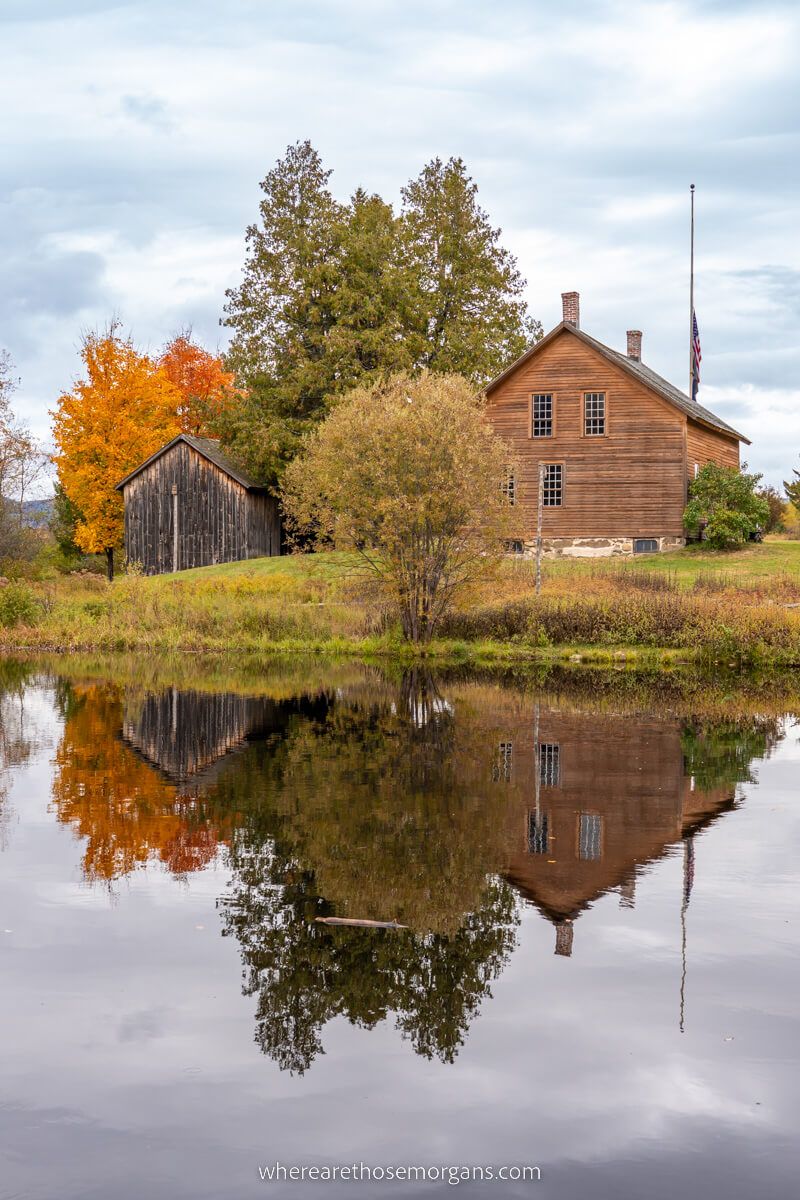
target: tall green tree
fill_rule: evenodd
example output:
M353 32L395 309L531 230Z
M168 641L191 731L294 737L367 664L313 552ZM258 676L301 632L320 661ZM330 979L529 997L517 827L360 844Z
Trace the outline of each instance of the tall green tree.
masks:
M240 287L228 291L224 323L234 330L226 364L235 374L243 396L231 411L220 415L216 430L236 457L265 482L276 482L298 450L303 435L327 415L335 396L396 371L459 371L479 386L522 351L541 328L528 318L521 294L524 285L512 256L499 245L499 234L477 203L477 189L460 160L434 161L405 189L402 215L379 197L358 189L346 206L335 201L329 186L330 174L308 141L292 145L264 180L258 221L247 229L245 263Z
M228 290L224 322L234 331L226 362L247 394L235 413L220 421L220 432L234 453L253 471L265 478L279 476L282 464L293 456L303 431L326 412L326 398L334 388L327 343L336 319L335 308L345 210L334 199L327 185L331 172L325 169L318 153L308 141L293 145L260 184L263 194L259 209L259 220L246 230L246 255L241 286Z
M793 480L784 481L785 491L790 503L796 507L800 507L800 471L795 469L793 472Z
M413 286L410 335L413 341L417 365L436 371L462 374L480 385L487 382L524 351L527 345L541 335L541 324L530 318L522 295L525 285L513 255L500 244L501 230L492 227L487 214L478 204L477 187L461 158L450 158L446 163L437 157L425 166L419 176L403 188L403 246L408 273Z

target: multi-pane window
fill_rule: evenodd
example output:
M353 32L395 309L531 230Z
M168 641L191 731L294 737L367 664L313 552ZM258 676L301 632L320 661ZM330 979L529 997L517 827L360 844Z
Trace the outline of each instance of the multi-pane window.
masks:
M545 464L543 483L543 506L548 507L561 506L563 502L564 464Z
M548 814L530 812L528 820L528 854L548 854Z
M511 780L513 761L513 742L500 742L498 746L492 773L493 782L508 782Z
M503 497L509 505L514 506L516 502L516 480L513 471L508 471L501 482L501 493Z
M558 786L560 779L560 745L553 743L539 743L538 750L539 773L540 783L546 786Z
M604 436L606 431L606 398L604 392L586 392L584 396L584 430L586 436Z
M532 394L532 438L553 437L553 394Z
M602 856L602 818L599 814L581 813L579 817L579 831L578 852L581 860L599 860Z
M520 539L512 539L505 542L505 549L506 553L516 555L524 555L524 542Z

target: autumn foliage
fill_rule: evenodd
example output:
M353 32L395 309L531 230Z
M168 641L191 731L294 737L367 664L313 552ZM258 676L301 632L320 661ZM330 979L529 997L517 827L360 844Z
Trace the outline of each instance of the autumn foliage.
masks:
M114 324L103 334L91 332L84 337L81 355L87 375L60 397L54 415L55 460L62 489L81 515L76 525L75 542L84 553L110 553L121 543L123 527L123 504L121 494L114 489L123 477L179 432L178 414L182 404L181 394L158 364L148 356L137 351L130 339L122 337Z
M86 881L111 883L149 862L158 861L177 876L203 868L214 860L225 833L207 822L194 819L195 797L182 793L128 747L118 734L123 724L123 707L119 689L110 684L74 688L62 737L56 752L53 797L56 817L85 841L82 869Z
M60 397L54 415L55 460L61 489L78 517L74 535L75 544L85 553L107 553L111 567L113 550L121 544L123 529L123 500L115 485L179 432L205 435L208 422L221 413L231 393L233 377L223 369L222 361L192 341L187 333L176 336L157 359L138 351L130 338L123 337L115 323L104 333L91 332L84 339L81 353L86 375Z
M207 434L209 425L222 415L230 403L234 387L234 376L225 370L221 358L212 354L191 340L190 334L180 333L168 344L159 360L159 365L170 382L178 392L181 398L177 414L181 430L185 433L200 436Z

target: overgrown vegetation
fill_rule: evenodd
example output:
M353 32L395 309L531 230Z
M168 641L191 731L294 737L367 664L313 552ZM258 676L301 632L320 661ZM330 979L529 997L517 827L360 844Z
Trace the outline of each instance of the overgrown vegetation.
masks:
M576 657L597 663L708 664L775 667L800 664L800 606L800 567L800 543L768 542L733 555L734 571L721 570L727 556L693 551L628 563L548 563L541 598L534 597L531 563L506 560L490 582L476 582L427 647L417 652L403 641L396 612L367 585L356 554L324 553L253 561L152 578L129 574L109 585L99 576L73 575L23 586L35 606L20 610L18 598L8 602L12 620L0 627L0 648L113 651L158 649L159 654L208 652L255 656L288 653L376 656L403 661L422 653L439 661L556 662Z

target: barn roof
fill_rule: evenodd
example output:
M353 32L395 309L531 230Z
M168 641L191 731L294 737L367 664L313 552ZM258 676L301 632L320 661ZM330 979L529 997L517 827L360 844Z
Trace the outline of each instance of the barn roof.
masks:
M253 491L262 491L266 490L236 464L223 452L217 439L203 438L181 433L154 453L131 472L116 485L116 490L121 490L143 470L180 442L184 442L230 477L247 489Z
M683 392L643 363L605 345L578 328L570 322L563 321L542 339L535 343L499 375L488 384L485 390L488 395L502 382L553 340L562 332L567 332L575 336L616 365L636 378L647 387L695 421L720 431L749 445L750 440L709 410L700 405Z

